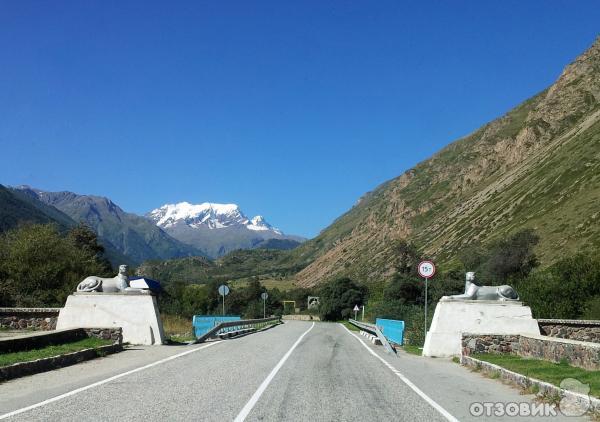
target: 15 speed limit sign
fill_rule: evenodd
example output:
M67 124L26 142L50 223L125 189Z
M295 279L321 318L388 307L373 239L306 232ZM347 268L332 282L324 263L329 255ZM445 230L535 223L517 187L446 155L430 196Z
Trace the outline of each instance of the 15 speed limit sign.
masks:
M434 276L436 270L433 262L429 261L421 261L418 266L418 272L420 276L424 278L425 290L424 318L424 333L426 339L427 337L427 332L428 320L427 316L428 302L428 280Z
M433 277L436 271L435 266L432 261L424 261L418 264L418 272L420 276L427 279Z

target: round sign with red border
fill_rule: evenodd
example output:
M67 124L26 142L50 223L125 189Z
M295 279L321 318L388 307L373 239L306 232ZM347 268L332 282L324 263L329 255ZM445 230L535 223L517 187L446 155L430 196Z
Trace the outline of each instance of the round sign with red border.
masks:
M436 271L436 269L434 263L430 261L423 261L419 263L418 268L418 272L421 277L425 278L429 278L433 277Z

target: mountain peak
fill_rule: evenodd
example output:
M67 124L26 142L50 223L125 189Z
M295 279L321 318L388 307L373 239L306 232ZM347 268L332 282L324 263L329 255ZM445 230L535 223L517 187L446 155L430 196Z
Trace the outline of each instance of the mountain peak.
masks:
M257 215L251 219L246 227L251 230L260 231L272 231L278 234L282 234L281 231L273 227L265 220L263 216Z

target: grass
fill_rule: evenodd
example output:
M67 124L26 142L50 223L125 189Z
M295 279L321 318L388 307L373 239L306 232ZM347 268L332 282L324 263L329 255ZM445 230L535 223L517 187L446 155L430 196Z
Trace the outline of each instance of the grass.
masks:
M39 349L10 353L0 354L0 367L11 365L17 363L31 361L44 358L52 357L91 348L96 348L114 343L110 340L106 340L93 337L77 341L58 345L54 345Z
M360 330L359 328L353 325L348 321L346 320L342 320L344 321L338 321L351 331L359 332Z
M187 338L193 339L192 334L192 322L191 318L185 318L181 316L175 315L162 314L161 317L163 323L163 327L166 337L172 340L177 342L186 341Z
M186 343L197 340L195 336L191 334L185 335L178 335L174 334L169 336L169 338L172 343Z
M408 353L415 355L421 356L422 354L422 347L417 345L405 345L401 347L403 348L402 349Z
M584 384L589 384L590 390L590 394L596 397L600 397L600 371L589 371L584 369L571 366L565 362L557 363L535 359L524 358L513 355L491 354L475 354L473 357L502 367L526 376L538 379L552 384L556 386L560 386L561 381L567 378L572 378L577 380Z

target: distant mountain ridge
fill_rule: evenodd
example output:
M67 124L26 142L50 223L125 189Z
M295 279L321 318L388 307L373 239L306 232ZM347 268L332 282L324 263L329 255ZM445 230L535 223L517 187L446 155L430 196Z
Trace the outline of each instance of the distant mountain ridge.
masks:
M168 259L189 256L203 255L202 252L173 238L145 218L124 211L110 199L103 197L91 195L82 195L67 191L59 192L48 192L26 186L18 186L15 191L28 196L56 209L67 215L76 222L83 222L91 227L98 235L104 244L108 244L128 257L136 264L152 259Z
M106 247L113 264L127 256L128 263L139 264L148 260L162 260L194 256L216 258L238 249L266 248L291 250L305 240L300 237L286 235L269 224L262 216L246 217L237 205L207 203L196 205L185 203L163 205L144 216L125 212L109 198L92 195L83 195L67 191L50 192L24 185L7 189L5 207L20 211L0 212L0 225L3 217L14 219L5 226L13 226L31 213L31 222L54 222L64 227L70 227L82 221L98 234L99 239ZM31 206L25 206L21 201Z
M188 202L181 202L176 204L166 204L146 214L147 217L173 237L204 252L209 257L216 258L238 249L250 249L260 247L270 247L278 249L291 249L305 240L298 236L285 235L282 231L269 224L262 216L258 215L249 219L236 204L220 204L207 202L200 204L192 204ZM279 240L280 242L270 241Z
M75 227L77 223L67 215L57 209L38 200L26 192L0 185L0 232L16 228L22 224L56 224L59 230L63 232ZM115 248L109 243L99 238L100 243L104 246L105 250L104 254L109 261L114 265L125 264L134 264L133 260L125 255Z

